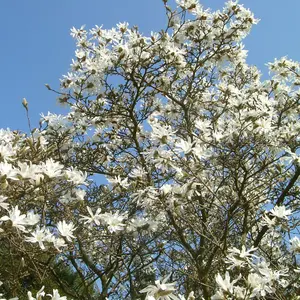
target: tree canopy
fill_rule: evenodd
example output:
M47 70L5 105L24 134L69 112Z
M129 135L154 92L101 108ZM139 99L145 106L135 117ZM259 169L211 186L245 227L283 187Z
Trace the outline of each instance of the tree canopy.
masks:
M67 115L46 114L42 116L40 125L28 134L0 129L0 231L0 267L1 291L5 299L78 299L83 300L146 299L150 300L237 299L299 299L299 196L300 64L285 57L269 63L270 79L262 80L258 68L246 64L247 52L241 42L257 21L250 11L234 1L228 1L222 11L205 10L196 0L177 0L174 9L164 0L167 28L148 37L124 22L109 30L97 26L88 31L83 27L70 30L77 46L70 72L61 79L61 89L57 91L59 102L69 107ZM24 100L24 107L27 112L31 104Z

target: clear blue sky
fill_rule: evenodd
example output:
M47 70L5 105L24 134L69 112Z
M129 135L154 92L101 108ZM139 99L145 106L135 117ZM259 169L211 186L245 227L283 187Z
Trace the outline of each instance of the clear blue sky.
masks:
M105 28L110 28L119 22L127 21L132 25L138 25L143 33L148 34L151 30L157 31L165 27L164 9L161 0L112 0L108 1L98 0L0 0L0 25L2 29L1 36L0 58L1 62L0 85L1 94L0 101L0 128L20 129L24 131L28 130L25 112L21 104L23 97L27 98L30 108L30 115L33 127L38 125L39 116L41 112L62 112L61 108L56 104L56 95L45 88L44 84L47 83L58 90L60 77L68 71L71 60L74 56L75 44L69 34L71 26L79 27L84 24L89 28L103 24ZM248 63L256 65L266 73L264 64L278 57L287 55L294 60L300 60L300 39L298 31L300 27L299 13L300 9L300 0L283 1L277 0L240 0L244 5L252 10L257 18L261 19L260 23L254 27L250 35L245 41L246 47L249 51ZM213 9L222 8L224 0L202 0L202 4Z

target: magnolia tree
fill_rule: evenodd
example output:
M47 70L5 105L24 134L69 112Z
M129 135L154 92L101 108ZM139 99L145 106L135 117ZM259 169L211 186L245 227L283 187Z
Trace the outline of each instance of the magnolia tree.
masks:
M83 28L70 30L78 45L70 71L61 81L62 90L58 92L60 101L71 109L67 115L42 115L41 126L28 135L7 130L0 130L1 219L0 269L1 291L4 298L39 299L146 299L150 300L207 299L298 299L300 285L299 192L300 158L299 154L300 64L284 58L269 64L271 80L261 81L259 72L255 67L247 65L242 40L257 21L249 10L233 1L228 1L222 11L213 12L206 10L195 0L176 0L177 8L173 10L164 0L167 23L166 29L147 37L124 22L109 31L96 26L88 32Z

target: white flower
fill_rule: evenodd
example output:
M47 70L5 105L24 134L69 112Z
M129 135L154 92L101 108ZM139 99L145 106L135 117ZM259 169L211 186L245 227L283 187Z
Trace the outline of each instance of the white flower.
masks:
M71 221L69 224L65 222L65 220L61 221L59 221L57 225L57 229L58 229L60 234L66 238L69 242L71 242L71 238L76 238L73 235L73 231L77 228L75 228L73 223Z
M72 196L71 192L69 190L66 194L62 195L60 199L59 200L60 202L64 204L68 204L74 201L75 200Z
M287 219L285 220L289 219L286 217L289 216L292 212L289 208L288 210L284 207L286 206L275 206L271 211L270 209L270 213L274 216L281 219Z
M226 271L224 280L219 273L217 274L216 279L217 284L221 287L222 291L223 289L224 291L232 294L233 293L234 285L241 277L241 275L239 275L239 277L231 282L230 280L230 276L228 272L229 271Z
M281 276L288 276L287 273L288 272L286 269L278 270L273 270L269 268L270 263L262 262L259 264L258 265L258 271L264 278L270 282L271 281L278 282Z
M129 173L129 177L134 178L141 178L147 175L146 171L142 168L138 166L138 167L134 169Z
M126 217L118 214L120 213L117 212L113 214L111 213L105 213L102 217L108 226L108 229L111 233L114 232L123 230L125 226L126 225L122 223L125 218Z
M262 280L262 277L255 273L252 273L248 274L248 276L247 281L249 285L250 286L253 288L257 288L260 284Z
M185 9L192 9L196 8L199 4L197 0L176 0L176 3L181 7Z
M195 143L194 141L193 143L189 137L187 141L186 141L182 139L180 139L180 142L176 143L176 147L183 151L186 154L190 152L191 152L192 149Z
M86 34L85 25L83 25L79 28L81 29L77 29L74 27L72 27L70 31L71 31L71 34L70 35L74 38L81 38L85 36Z
M224 295L222 290L218 290L211 298L211 300L222 300L226 299Z
M295 269L294 270L295 273L300 273L300 268L297 268Z
M229 252L234 253L238 255L240 255L238 256L243 259L245 258L249 258L254 257L256 256L251 253L252 252L253 252L257 250L257 248L255 248L251 247L250 249L246 250L246 247L243 245L241 250L238 249L234 247L230 249L229 248Z
M87 174L88 173L77 170L72 167L65 171L66 174L68 179L66 179L76 185L86 184L85 181L87 177Z
M192 149L193 153L197 158L201 160L202 159L206 159L208 155L207 156L207 152L206 149L199 145L200 144L195 144L193 148Z
M149 121L150 124L152 128L151 136L153 140L160 140L160 142L165 143L166 143L169 138L175 133L171 131L171 127L169 126L162 126L162 125L158 123L156 119L151 120L153 121Z
M250 262L250 258L255 257L257 257L250 252L256 251L255 250L258 248L251 248L247 250L246 251L246 247L243 245L241 250L238 249L234 247L229 249L228 250L229 254L228 254L226 259L225 262L232 265L229 268L231 269L235 267L242 267L246 265Z
M170 193L171 192L173 188L172 185L168 184L164 184L160 189L163 193L164 195L165 193L165 195Z
M172 293L176 290L175 288L176 282L170 283L165 283L169 280L170 275L169 275L160 282L160 280L155 281L155 285L150 285L140 291L142 293L147 293L146 298L146 300L179 300L179 298Z
M264 297L266 294L267 293L272 292L272 289L268 286L269 281L268 279L261 276L255 273L251 273L248 275L247 282L250 288L252 289L251 298L255 297L260 295Z
M128 231L133 231L137 229L137 228L141 228L147 225L148 225L148 220L142 217L137 217L139 218L134 218L130 220L129 226L127 228Z
M37 224L40 220L40 218L38 214L35 214L31 211L27 213L26 220L27 225L33 225Z
M75 189L74 191L78 200L84 200L84 199L86 192L85 190L81 189Z
M122 179L119 175L113 178L108 179L108 180L111 184L113 186L119 185L124 188L127 188L130 184L128 182L128 178L126 178Z
M75 52L76 57L80 59L84 58L85 56L86 58L86 52L82 51L84 50L78 50L78 48Z
M53 296L52 294L48 294L46 295L51 297L51 300L67 300L67 297L65 296L60 296L60 295L57 289L53 289Z
M64 239L62 238L54 238L54 239L52 238L53 245L58 251L62 251L61 250L60 248L65 247L68 245L66 244Z
M26 232L25 226L23 225L27 225L26 215L25 214L21 214L20 209L19 211L18 206L16 206L9 211L9 216L5 216L1 217L0 221L6 221L10 220L12 222L12 226L17 228L22 231Z
M31 163L31 161L29 164L20 162L18 162L19 170L17 170L17 172L22 178L31 179L35 179L38 172L39 173L40 171L40 167L36 165Z
M2 196L0 194L0 207L6 210L8 210L9 204L10 203L5 203L4 201L8 198L4 196Z
M42 296L43 297L45 296L45 292L42 290L44 290L44 286L37 292L36 297L33 297L31 292L29 292L27 293L28 299L29 300L40 300Z
M101 214L101 208L97 208L97 209L94 215L90 207L87 206L87 210L90 215L90 217L88 216L81 215L82 217L80 220L84 221L85 224L89 224L93 222L97 225L100 225L100 221L101 217L100 212Z
M50 232L45 230L45 228L40 229L38 226L35 231L31 232L32 237L27 237L25 240L25 241L33 243L38 243L41 249L44 250L45 248L43 242L50 238L47 236L51 233Z
M52 178L58 177L62 175L62 171L63 167L60 163L53 161L53 159L51 158L47 160L46 161L42 166L42 172L49 177Z
M149 228L149 232L150 231L154 232L158 230L157 229L159 226L159 222L154 220L148 220L147 222L149 226L148 230Z
M299 238L295 236L296 237L293 237L290 241L291 245L290 249L292 250L290 251L299 252L300 252L300 242Z
M6 162L1 162L0 165L0 175L2 176L6 175L6 178L14 180L18 180L17 171L12 165Z
M261 224L264 225L268 226L269 227L274 227L276 224L276 218L272 218L272 219L267 216L269 215L265 215L262 217L262 221Z
M256 129L257 132L261 134L267 134L271 132L272 131L272 127L271 120L270 118L260 118L262 119L258 119L255 123L258 127Z
M9 160L7 159L12 159L12 157L16 154L16 150L9 144L0 144L0 157L5 161Z

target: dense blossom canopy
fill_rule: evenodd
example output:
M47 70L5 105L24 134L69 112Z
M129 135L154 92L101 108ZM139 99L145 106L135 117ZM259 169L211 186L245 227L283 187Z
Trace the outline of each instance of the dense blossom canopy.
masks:
M62 78L58 101L70 108L68 115L42 114L41 126L27 135L14 131L0 129L0 259L1 292L5 299L82 299L138 299L161 300L226 299L299 299L300 249L299 225L300 125L300 64L284 57L269 64L271 80L262 81L258 70L246 63L247 52L241 42L257 21L249 10L234 1L228 1L222 11L205 10L196 0L176 0L177 8L173 10L164 0L167 22L165 29L148 37L126 23L120 23L109 31L98 26L88 31L83 27L70 30L78 45L70 72Z

